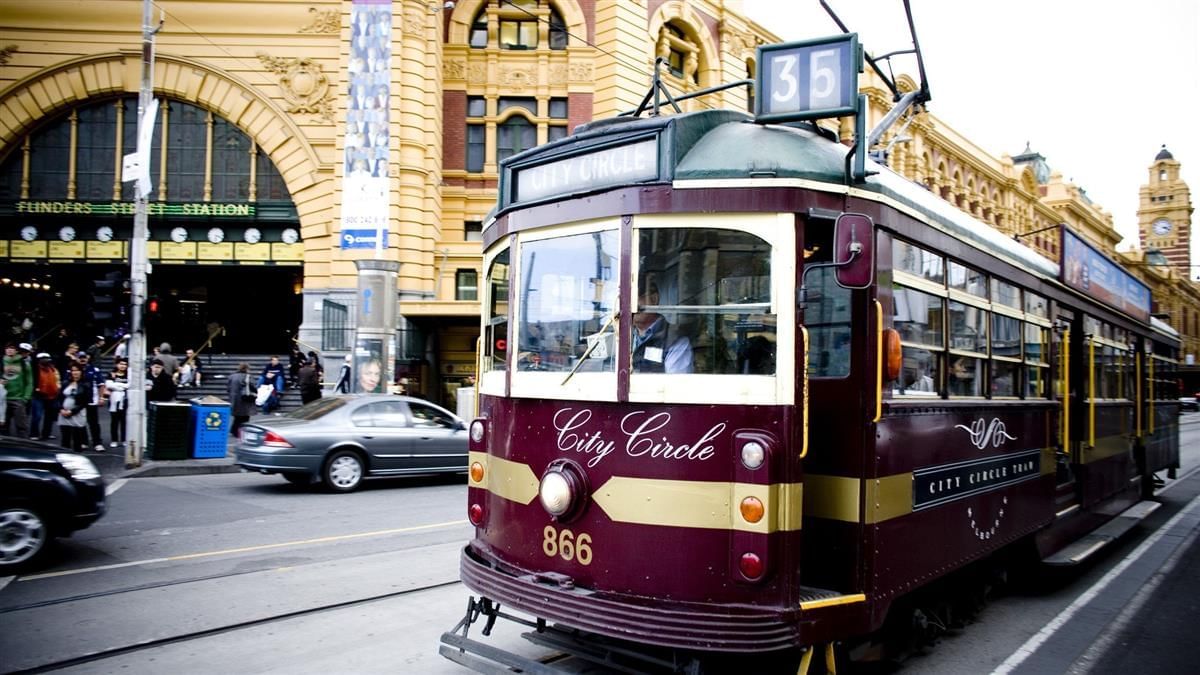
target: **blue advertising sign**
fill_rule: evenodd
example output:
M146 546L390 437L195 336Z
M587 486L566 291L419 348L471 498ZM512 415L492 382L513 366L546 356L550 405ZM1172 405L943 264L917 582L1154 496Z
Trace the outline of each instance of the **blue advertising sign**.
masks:
M1147 286L1063 225L1061 229L1062 235L1060 276L1063 283L1095 299L1144 322L1149 322L1151 309L1151 291Z
M755 85L755 118L760 122L802 120L834 117L857 114L857 79L863 59L855 33L820 39L760 46L757 55L758 68Z
M387 230L361 229L350 230L344 229L341 232L341 249L347 249L378 248L383 249L387 248Z

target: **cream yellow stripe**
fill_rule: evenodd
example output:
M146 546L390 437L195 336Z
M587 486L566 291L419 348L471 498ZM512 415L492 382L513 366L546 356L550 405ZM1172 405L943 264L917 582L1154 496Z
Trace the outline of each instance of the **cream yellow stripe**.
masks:
M865 594L853 594L801 602L799 607L803 610L811 610L825 607L865 602Z
M487 490L500 497L524 505L531 503L538 496L539 480L530 467L526 464L495 457L481 452L469 452L469 464L480 463L484 468L483 479L477 482L468 476L468 486Z
M616 522L707 529L726 529L762 533L799 530L801 526L803 489L800 483L764 485L722 482L682 481L615 476L594 492L593 499L609 518ZM749 523L740 514L740 502L751 495L763 502L765 515L758 523Z
M808 516L856 523L860 521L861 492L860 491L861 481L855 478L826 475L809 474L805 476L804 511Z

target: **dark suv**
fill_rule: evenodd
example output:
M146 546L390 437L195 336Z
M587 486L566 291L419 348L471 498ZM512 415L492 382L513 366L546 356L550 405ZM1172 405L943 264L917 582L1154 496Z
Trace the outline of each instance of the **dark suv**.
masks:
M98 469L87 457L46 444L0 435L0 576L5 576L30 568L45 551L54 537L70 535L74 531L85 528L102 516L106 509L105 484Z

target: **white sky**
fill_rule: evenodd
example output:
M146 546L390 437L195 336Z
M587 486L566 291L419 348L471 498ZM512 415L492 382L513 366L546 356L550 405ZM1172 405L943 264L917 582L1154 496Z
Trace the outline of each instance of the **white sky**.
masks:
M1136 242L1139 188L1148 182L1148 168L1163 143L1182 165L1182 176L1192 190L1193 204L1200 199L1200 2L1195 0L910 0L931 94L930 112L994 156L1020 154L1028 143L1045 157L1051 168L1085 190L1091 200L1113 215L1115 228L1127 238L1123 249ZM872 56L907 48L911 45L901 0L826 0ZM787 42L841 33L816 0L744 0L745 14ZM895 70L918 78L914 59L894 58ZM1200 235L1194 226L1193 251Z

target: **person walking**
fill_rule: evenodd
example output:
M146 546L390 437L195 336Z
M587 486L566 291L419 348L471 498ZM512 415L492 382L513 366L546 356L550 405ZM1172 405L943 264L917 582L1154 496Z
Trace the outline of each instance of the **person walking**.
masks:
M110 418L110 448L116 448L126 442L126 419L129 381L128 360L119 357L115 363L114 369L105 383L105 390L108 394Z
M114 356L117 358L128 358L128 351L130 336L131 335L127 334L121 337L114 351Z
M101 359L106 341L103 336L97 335L94 342L86 351L91 363L98 364Z
M298 373L305 360L303 352L297 344L293 343L289 357L288 379L285 385L295 388L298 386Z
M318 386L322 385L324 380L324 370L317 352L310 350L307 354L307 361L313 366L316 371Z
M159 352L157 357L162 363L164 370L169 378L174 378L179 368L179 362L177 357L173 355L171 351L172 347L168 342L162 342L159 347Z
M232 424L230 430L231 435L236 436L241 426L247 421L254 412L255 400L255 390L251 384L250 367L248 363L242 362L237 367L236 372L231 375L227 383L227 397L231 403L232 413Z
M151 362L146 384L148 402L174 402L176 397L176 388L172 377L166 372L163 362L160 358L155 358Z
M58 399L61 392L61 381L60 374L49 353L43 352L37 354L37 361L34 371L34 389L32 394L30 438L36 440L50 440L54 438L51 434L58 415Z
M84 379L88 381L92 386L94 394L87 405L86 418L92 446L95 451L104 452L104 445L101 434L99 419L100 406L107 401L106 393L103 386L105 379L99 368L92 362L90 356L86 353L79 355L78 362L84 374Z
M306 360L299 369L298 374L298 385L301 398L302 404L306 404L317 399L321 398L320 380L317 369L314 362Z
M74 452L83 452L86 448L87 435L86 424L86 412L88 404L94 397L94 387L84 377L83 369L78 363L68 367L68 379L62 390L59 405L59 424L62 447Z
M17 344L10 342L5 347L5 355L3 359L3 381L6 395L5 412L5 431L11 435L20 438L29 437L28 408L33 389L33 381L32 370L26 358L19 353Z
M349 393L350 387L352 356L348 354L344 357L344 361L339 370L339 374L337 382L334 389L335 393Z

